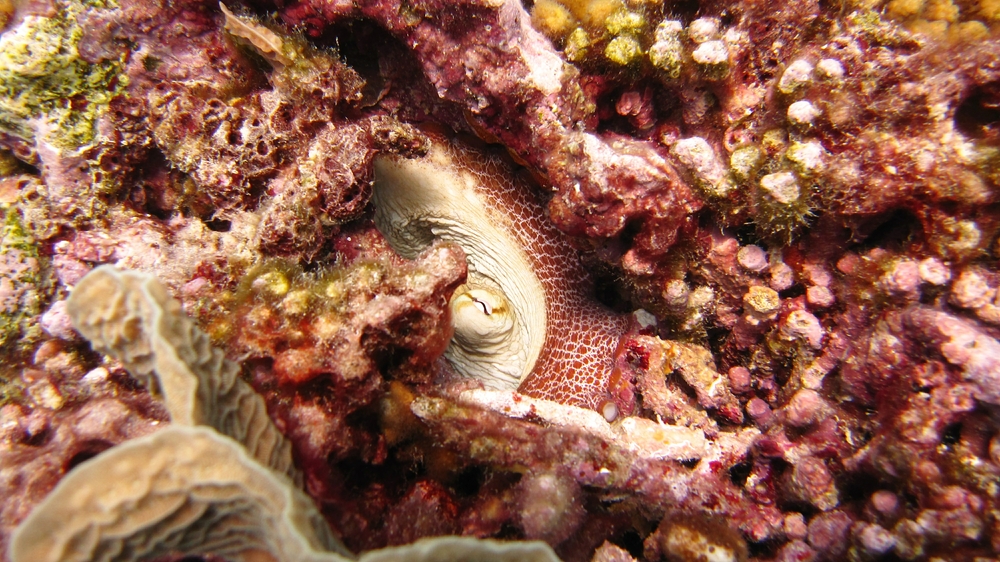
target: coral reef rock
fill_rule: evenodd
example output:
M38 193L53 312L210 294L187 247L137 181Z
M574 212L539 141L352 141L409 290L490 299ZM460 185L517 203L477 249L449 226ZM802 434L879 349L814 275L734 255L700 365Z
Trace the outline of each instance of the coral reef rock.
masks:
M263 412L263 401L235 373L236 367L211 346L206 335L179 312L179 306L156 279L103 266L86 275L74 291L68 305L76 327L96 346L120 358L138 374L155 373L173 424L155 434L116 446L75 467L15 531L8 550L11 561L140 560L167 554L215 555L228 560L256 560L263 556L281 560L343 561L352 555L332 533L310 499L288 477L288 445ZM503 543L443 536L407 547L366 554L361 560L459 560L471 557L487 560L558 560L545 543Z
M1000 554L1000 50L1000 3L996 0L866 0L770 2L755 0L352 0L0 0L0 495L0 559L48 557L23 550L53 520L65 543L93 558L99 544L160 562L276 557L332 559L355 552L372 559L470 557L580 561L993 560ZM142 504L86 482L116 458L147 450L160 464L133 478L155 484ZM166 482L160 476L221 464L260 480L260 496L198 480ZM115 529L140 530L131 542L101 534ZM107 507L107 519L87 518L91 500Z

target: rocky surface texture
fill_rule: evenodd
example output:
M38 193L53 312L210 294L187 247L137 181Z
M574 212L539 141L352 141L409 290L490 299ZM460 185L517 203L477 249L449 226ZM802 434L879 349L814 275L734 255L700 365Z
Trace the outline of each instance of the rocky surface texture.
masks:
M96 353L72 330L66 296L89 269L107 263L156 275L263 398L275 426L289 439L306 490L336 534L354 553L446 534L547 541L564 560L690 560L711 549L733 560L989 560L1000 554L1000 211L1000 5L994 0L713 1L666 3L646 0L274 1L0 0L0 487L0 545L68 470L120 442L152 433L167 419L162 406L118 363ZM375 155L424 156L428 130L475 150L507 153L502 172L529 183L596 279L596 299L633 320L615 353L606 402L594 411L482 388L457 376L442 355L451 336L448 301L468 275L463 249L440 243L411 261L397 257L373 224L370 200Z

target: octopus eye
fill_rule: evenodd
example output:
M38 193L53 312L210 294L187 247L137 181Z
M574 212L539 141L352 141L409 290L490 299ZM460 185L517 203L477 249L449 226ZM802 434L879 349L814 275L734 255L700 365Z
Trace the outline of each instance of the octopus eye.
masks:
M514 315L504 294L496 288L471 288L466 285L457 289L450 303L455 331L455 341L460 345L479 354L487 355L495 352L498 345L507 348L518 348L523 344L519 341L514 341L520 336L514 329Z
M491 305L488 301L476 299L475 297L472 297L472 300L475 305L478 306L484 315L491 315L493 310Z
M462 285L454 293L452 299L452 307L466 305L473 305L485 315L489 315L507 310L509 307L506 297L502 291L498 289L488 288L472 288L468 285Z
M454 332L451 344L446 352L447 356L460 372L484 381L488 385L492 383L499 387L503 381L517 382L521 377L528 345L519 329L515 312L504 292L499 287L473 288L464 284L456 290L450 302Z

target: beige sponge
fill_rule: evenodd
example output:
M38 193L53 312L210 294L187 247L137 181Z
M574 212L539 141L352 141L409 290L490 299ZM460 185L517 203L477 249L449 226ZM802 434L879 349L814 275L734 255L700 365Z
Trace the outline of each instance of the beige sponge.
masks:
M207 427L185 427L176 425L142 438L123 443L74 468L27 518L13 535L10 551L11 562L37 562L134 561L170 554L213 554L233 561L339 561L345 558L324 552L330 550L351 555L332 534L311 500L286 478L253 461L239 444Z

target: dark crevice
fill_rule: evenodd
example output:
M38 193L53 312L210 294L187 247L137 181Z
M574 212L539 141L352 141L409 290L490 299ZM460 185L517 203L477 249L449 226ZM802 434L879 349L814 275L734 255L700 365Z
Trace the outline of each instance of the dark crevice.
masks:
M210 230L216 232L229 232L231 228L231 221L217 218L213 218L208 220L203 220L206 227Z
M109 442L101 440L86 442L78 452L71 456L66 463L65 469L67 472L84 462L95 457L106 450L111 448L113 444Z
M485 480L485 471L479 466L466 467L452 482L452 488L457 496L471 498L477 496Z
M740 488L744 487L747 480L752 471L753 465L749 462L744 462L733 465L729 470L730 478L734 485Z
M857 243L851 250L860 253L875 248L882 248L888 250L905 250L907 245L923 233L922 225L914 214L905 209L899 209L884 216L879 220L870 223L861 227L855 231L854 236Z
M618 546L626 550L633 557L637 559L641 559L643 554L643 538L639 533L633 530L629 530L622 535L615 543Z
M857 473L845 475L837 479L837 488L839 492L841 504L848 504L867 501L875 492L888 489L887 483L869 474Z
M964 134L975 139L1000 142L1000 81L994 81L975 87L961 103L956 110L954 119L956 128Z
M942 433L941 442L944 445L949 447L959 442L961 435L962 423L958 422L959 423L954 423L947 426Z

